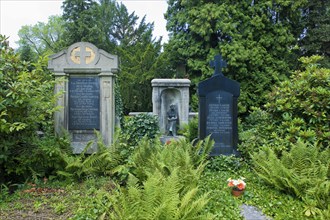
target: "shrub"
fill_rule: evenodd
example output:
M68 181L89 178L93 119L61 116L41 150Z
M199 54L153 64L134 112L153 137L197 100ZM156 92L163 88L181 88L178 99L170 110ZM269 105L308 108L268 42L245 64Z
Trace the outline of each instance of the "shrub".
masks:
M90 155L86 154L87 150L92 146L93 142L94 141L90 141L85 148L79 155L65 154L62 155L65 162L63 169L57 171L58 175L77 181L81 181L87 177L114 176L116 172L117 167L126 163L130 155L125 151L128 147L125 141L117 139L119 134L116 134L116 138L111 146L105 146L103 142L102 138L99 132L95 132L98 138L97 145L98 150Z
M213 146L213 142L209 137L203 141L200 141L194 146L184 140L177 141L173 141L169 144L163 145L159 142L155 143L145 139L141 141L130 159L130 163L128 164L131 174L141 182L147 179L149 175L156 171L156 170L160 172L165 176L170 175L173 171L179 167L178 173L182 182L186 185L192 185L196 186L198 179L206 164L206 160Z
M209 162L207 166L208 170L211 171L224 171L228 172L237 173L242 167L244 163L242 163L242 158L235 157L234 155L227 156L223 155L221 155L219 156L210 158Z
M52 126L52 115L56 109L54 103L56 98L53 93L53 87L55 83L53 77L46 68L47 60L45 57L40 57L36 63L29 63L20 60L19 55L15 53L13 49L9 47L5 37L0 34L0 47L1 51L0 66L0 140L0 183L6 179L13 179L13 174L19 181L23 178L29 177L39 169L40 175L45 174L45 170L40 171L51 164L45 165L46 162L41 163L38 169L38 163L47 157L51 162L60 158L54 159L56 154L48 154L53 150L55 151L60 150L57 145L47 146L42 143L49 138L50 141L54 137L47 137L42 141L38 141L36 130L48 131ZM12 177L8 178L9 174Z
M330 94L330 69L320 68L318 66L317 61L322 58L319 56L313 56L308 58L304 57L300 59L305 69L304 71L296 71L292 76L290 80L283 81L280 85L275 87L272 92L268 95L268 102L266 105L266 110L270 113L275 126L277 135L287 142L294 143L299 139L312 143L316 143L325 148L329 146L330 140L330 114L329 116L330 104L329 100Z
M240 142L238 148L240 152L242 157L246 159L250 159L250 154L257 152L261 149L261 147L270 142L271 133L273 132L274 128L271 122L271 115L266 111L259 108L252 108L253 110L247 118L245 122L240 129L239 136Z
M124 125L123 132L127 137L128 142L127 143L133 146L136 146L139 141L140 140L145 136L150 139L154 139L159 133L159 129L158 120L156 116L145 113L141 113L133 117L129 117L125 122Z
M330 69L320 68L316 63L320 58L319 56L299 59L303 62L304 70L293 73L290 79L281 82L279 86L274 87L272 91L268 96L268 101L264 109L260 108L254 108L244 123L243 130L240 134L240 142L239 149L244 157L249 158L249 153L258 152L264 145L274 150L277 155L281 155L284 152L290 149L292 143L296 143L298 139L321 146L322 149L329 147L330 139L330 114L329 116L330 104L329 100L330 94Z
M213 142L209 137L202 141L198 142L195 147L185 140L173 141L169 144L163 145L159 142L144 138L135 149L127 164L123 165L117 172L121 172L128 169L128 176L126 188L121 188L115 195L111 202L112 206L109 212L110 217L114 219L213 219L212 215L203 211L208 201L208 194L200 195L198 188L198 182L207 162L207 158L213 146Z
M195 117L191 119L188 124L184 125L183 129L179 130L178 133L180 132L182 135L186 137L189 141L193 141L194 139L198 138L198 117Z

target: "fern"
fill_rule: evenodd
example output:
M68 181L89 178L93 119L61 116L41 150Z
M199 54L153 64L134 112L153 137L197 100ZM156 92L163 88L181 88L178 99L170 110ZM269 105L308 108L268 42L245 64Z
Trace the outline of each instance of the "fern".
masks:
M280 190L294 195L300 198L309 197L317 200L317 206L324 209L330 201L330 185L329 180L330 158L330 149L320 152L317 146L311 146L299 140L296 144L292 146L290 152L284 152L281 158L278 158L273 150L266 148L258 153L253 154L252 157L254 169L260 178L270 185Z
M63 159L66 163L65 169L57 172L60 175L69 178L80 180L85 177L88 176L114 175L115 171L120 165L124 164L124 158L121 154L122 147L120 141L114 141L113 145L109 147L105 146L103 142L100 133L96 132L98 138L97 145L98 151L90 155L85 154L95 141L90 141L84 149L79 155L64 155Z
M180 179L178 175L178 168L173 171L170 176L165 177L161 172L156 171L143 183L143 187L135 184L127 186L128 189L122 188L117 192L112 200L113 207L109 211L110 219L139 219L143 220L160 219L168 220L185 219L212 219L212 215L202 213L203 209L207 203L207 194L198 197L198 188L189 189L186 194L181 195L180 191L183 186L180 182Z

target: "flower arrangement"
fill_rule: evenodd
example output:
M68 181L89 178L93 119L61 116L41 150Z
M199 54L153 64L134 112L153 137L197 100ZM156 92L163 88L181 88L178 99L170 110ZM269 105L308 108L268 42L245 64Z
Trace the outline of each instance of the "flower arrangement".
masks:
M228 186L234 190L243 191L245 189L246 185L246 183L244 181L245 178L244 178L240 177L242 178L235 180L237 179L232 179L230 178L227 180L228 184Z

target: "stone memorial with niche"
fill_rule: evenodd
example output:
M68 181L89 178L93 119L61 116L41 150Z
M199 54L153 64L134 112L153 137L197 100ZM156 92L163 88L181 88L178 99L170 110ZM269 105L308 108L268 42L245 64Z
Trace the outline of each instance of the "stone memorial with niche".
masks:
M151 82L153 89L152 96L153 110L153 114L158 116L159 121L159 125L161 133L170 138L177 136L176 130L183 127L184 124L188 124L189 120L189 95L190 79L153 79Z
M71 139L71 144L73 149L73 153L81 153L89 141L95 141L87 153L91 153L96 151L96 137L95 130L99 131L106 145L110 145L113 139L115 122L115 110L114 91L115 75L118 71L118 59L116 55L112 55L96 47L92 44L87 42L79 42L72 45L66 50L50 56L48 67L54 73L56 78L63 77L67 79L55 85L55 94L61 91L65 91L57 100L57 106L63 107L54 114L55 126L55 132L59 135L63 135L64 130L70 133Z
M210 78L198 84L199 108L199 139L203 139L209 135L215 142L214 148L211 154L213 156L223 154L223 155L238 154L237 147L238 142L237 107L237 100L240 94L240 87L239 83L225 77L221 72L221 68L226 66L226 64L222 59L221 55L216 55L214 61L211 62L211 66L216 68L215 69L214 75Z

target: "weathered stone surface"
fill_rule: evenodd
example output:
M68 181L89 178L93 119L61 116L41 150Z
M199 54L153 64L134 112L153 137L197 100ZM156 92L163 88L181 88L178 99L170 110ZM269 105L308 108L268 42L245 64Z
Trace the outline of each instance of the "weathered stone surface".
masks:
M166 129L168 121L167 118L167 113L170 108L172 104L176 106L178 117L178 124L181 128L184 124L188 124L189 118L189 93L190 79L154 79L151 81L153 89L152 97L153 107L153 114L158 115L160 131L164 134L166 133Z
M115 119L114 82L115 75L118 71L118 56L110 54L96 47L92 44L87 42L79 42L72 45L66 50L60 52L49 57L48 68L54 72L56 78L63 77L67 80L55 85L55 93L64 91L63 95L59 96L57 101L57 105L62 107L60 111L56 112L54 116L55 124L55 132L60 135L65 131L69 132L72 138L72 145L74 153L80 153L86 144L91 140L95 140L94 129L100 132L106 145L109 145L112 141L114 133ZM94 144L92 152L97 150Z

